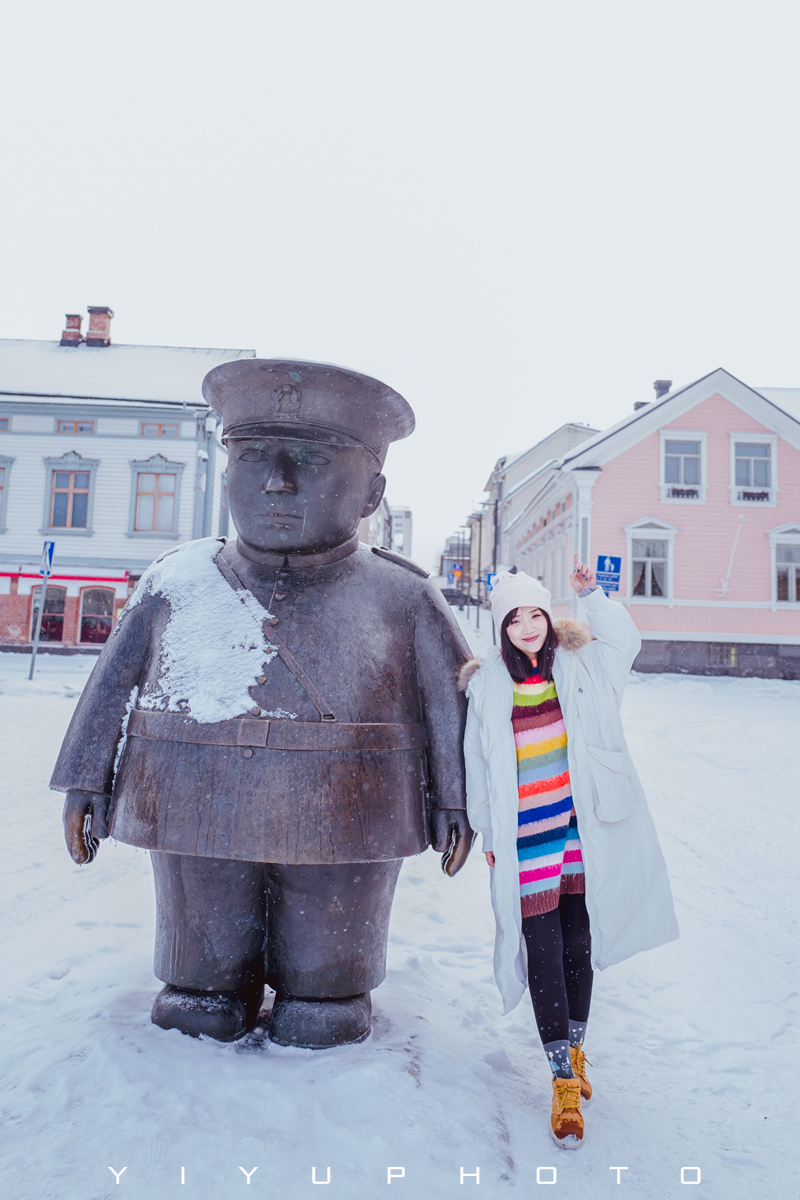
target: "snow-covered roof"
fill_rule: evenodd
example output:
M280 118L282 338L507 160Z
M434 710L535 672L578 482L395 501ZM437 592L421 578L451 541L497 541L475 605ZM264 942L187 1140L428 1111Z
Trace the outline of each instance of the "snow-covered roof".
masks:
M508 492L504 498L505 502L510 500L521 490L529 485L536 477L555 465L561 460L553 458L543 463L525 477Z
M800 388L767 388L759 387L755 390L797 420L800 420Z
M255 351L247 349L223 349L112 344L108 347L62 346L57 342L20 339L0 339L0 394L142 401L167 401L181 403L202 404L201 383L207 371L222 363L255 356Z

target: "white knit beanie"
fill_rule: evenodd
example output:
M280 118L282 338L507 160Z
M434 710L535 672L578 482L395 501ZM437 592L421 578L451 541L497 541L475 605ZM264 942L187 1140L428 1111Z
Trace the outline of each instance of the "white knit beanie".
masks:
M527 606L536 607L547 613L552 619L551 594L538 580L523 572L511 573L502 571L493 581L491 593L491 605L493 617L499 636L504 618L514 609Z

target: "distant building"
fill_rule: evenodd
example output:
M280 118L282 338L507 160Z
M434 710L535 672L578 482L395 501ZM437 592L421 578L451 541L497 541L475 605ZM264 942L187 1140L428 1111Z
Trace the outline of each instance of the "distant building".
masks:
M407 557L412 559L412 545L413 523L411 510L405 507L391 507L392 527L392 548Z
M481 570L507 569L514 563L514 549L509 532L534 496L539 493L542 478L561 457L598 432L590 426L572 422L564 424L521 454L506 456L498 460L484 489L489 497L488 504L492 509L490 534L483 548Z
M455 587L462 591L469 592L470 578L470 531L465 528L456 534L450 536L446 541L444 551L440 558L440 576L444 582L442 586Z
M359 540L369 546L382 546L390 549L392 545L392 512L385 496L374 513L360 521L358 529Z
M610 593L628 607L644 638L636 669L800 677L800 389L753 389L721 369L673 392L668 381L657 381L654 402L639 402L625 419L537 466L525 481L524 504L513 502L523 489L512 481L502 459L486 488L498 501L501 553L505 562L540 578L553 594L555 615L574 612L577 602L568 582L574 551L594 568L620 568L618 590Z
M0 646L15 648L29 644L41 593L38 570L43 540L56 540L56 550L42 624L42 641L69 647L93 647L105 641L136 580L153 559L176 543L229 531L226 480L227 453L221 442L219 419L201 398L201 382L208 370L224 362L255 356L254 350L157 347L111 344L110 333L111 309L93 308L85 342L81 337L81 316L70 314L61 341L0 339Z

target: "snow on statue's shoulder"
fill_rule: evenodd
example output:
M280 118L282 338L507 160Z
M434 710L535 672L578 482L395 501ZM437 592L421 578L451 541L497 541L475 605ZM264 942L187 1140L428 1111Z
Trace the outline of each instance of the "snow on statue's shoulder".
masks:
M249 591L235 592L225 580L213 560L222 547L218 538L203 538L183 545L158 558L143 575L129 604L131 608L149 594L164 596L170 606L170 616L162 641L159 680L143 689L137 705L142 708L185 713L201 723L217 722L243 715L253 705L249 690L277 651L265 638L263 624L268 613Z

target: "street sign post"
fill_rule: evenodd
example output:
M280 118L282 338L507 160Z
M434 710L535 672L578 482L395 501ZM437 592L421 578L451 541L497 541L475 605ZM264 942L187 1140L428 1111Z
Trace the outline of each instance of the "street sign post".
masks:
M42 586L33 642L32 657L29 675L29 681L33 678L34 671L47 595L47 581L52 572L52 565L55 546L55 541L44 541L41 561L38 574L42 577Z
M599 555L597 559L596 581L602 588L606 594L619 591L621 572L621 556Z

